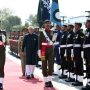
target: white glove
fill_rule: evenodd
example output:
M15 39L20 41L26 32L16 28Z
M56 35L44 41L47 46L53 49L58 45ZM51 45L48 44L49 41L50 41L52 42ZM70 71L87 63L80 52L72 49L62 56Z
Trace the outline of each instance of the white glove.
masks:
M41 50L38 50L38 55L40 59L41 57Z
M59 42L55 42L54 45L59 45Z

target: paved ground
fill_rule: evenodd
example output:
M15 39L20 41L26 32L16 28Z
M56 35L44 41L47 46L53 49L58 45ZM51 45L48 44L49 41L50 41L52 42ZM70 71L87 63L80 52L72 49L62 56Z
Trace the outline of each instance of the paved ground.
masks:
M57 89L59 89L59 90L66 90L67 89L67 90L80 90L81 87L74 87L71 85L71 83L67 83L64 80L60 80L57 76L53 76L53 85L54 85L54 87L56 87ZM17 66L19 66L19 68L20 68L20 59L15 57L15 56L10 55L10 53L9 53L9 48L7 47L7 49L6 49L6 56L8 61L9 60L9 62L12 61L13 63L17 64ZM40 68L35 68L35 72L34 73L36 76L38 76L39 78L41 78L42 81L42 84L43 84L43 77L42 77L41 69ZM21 69L19 69L19 71L20 73L18 75L19 78L21 76ZM56 64L55 64L55 71L56 71ZM10 64L8 62L6 66ZM18 73L18 71L15 71L15 73ZM86 80L84 80L84 83L86 82ZM5 85L7 84L7 82L5 82ZM15 74L17 78L17 75ZM17 85L20 83L17 83ZM30 90L30 89L27 89L27 90ZM47 88L46 90L48 90ZM7 78L7 77L4 77ZM34 89L31 89L34 90ZM13 69L13 68L12 68ZM6 71L7 72L7 71ZM7 73L6 73L7 74ZM8 85L9 85L9 84ZM37 84L38 85L38 84ZM42 86L42 85L41 85ZM17 87L17 86L16 86ZM23 89L22 90L23 90ZM26 89L25 89L26 90ZM39 89L38 90L39 90ZM42 89L43 90L43 89ZM44 89L45 90L45 89Z

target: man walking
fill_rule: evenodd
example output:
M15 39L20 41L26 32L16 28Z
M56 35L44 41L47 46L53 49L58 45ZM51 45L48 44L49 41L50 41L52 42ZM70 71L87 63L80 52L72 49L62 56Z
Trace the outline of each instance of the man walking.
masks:
M41 57L42 63L42 71L44 79L45 85L45 87L53 87L52 82L52 76L54 63L53 55L54 57L53 43L52 41L53 31L50 30L50 24L51 24L49 20L45 20L44 25L45 30L44 28L44 30L40 32L39 41L39 57Z
M29 34L25 35L23 42L22 49L22 51L23 53L25 48L26 50L26 77L27 79L34 78L34 75L33 75L36 63L36 59L38 48L38 36L37 35L33 33L33 29L34 28L30 27L28 29Z

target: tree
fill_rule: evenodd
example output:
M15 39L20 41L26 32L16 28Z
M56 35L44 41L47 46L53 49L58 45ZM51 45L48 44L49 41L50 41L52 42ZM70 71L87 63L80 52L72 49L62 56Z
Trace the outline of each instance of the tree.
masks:
M22 25L16 25L12 27L12 31L21 31L23 27Z
M21 23L21 19L17 16L11 16L6 19L9 21L9 22L11 26L18 25L22 24Z
M29 24L26 20L25 25L25 27L29 27Z
M21 25L21 19L17 16L11 16L7 18L7 19L9 23L8 27L10 27L9 30L11 31L13 26L20 25Z
M37 15L30 15L28 19L27 19L29 23L30 21L30 25L35 26L33 27L38 26L37 19Z
M4 28L5 26L7 31L12 31L12 27L17 25L21 25L21 18L20 18L17 16L9 16L7 19L7 24L5 21L4 26ZM6 23L6 24L5 25L5 23Z
M0 9L0 28L2 29L7 28L4 26L8 25L8 23L7 18L12 15L12 10L11 10L8 8L2 8L4 9Z
M11 10L8 8L2 8L4 9L0 9L0 20L4 20L10 16L12 15L12 10Z

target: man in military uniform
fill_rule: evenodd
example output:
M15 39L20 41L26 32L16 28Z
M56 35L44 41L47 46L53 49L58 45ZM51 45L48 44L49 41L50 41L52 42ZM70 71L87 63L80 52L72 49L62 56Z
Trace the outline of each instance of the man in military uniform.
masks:
M54 44L54 57L56 60L57 67L56 74L60 75L60 71L59 70L61 67L60 52L60 45L62 33L61 28L61 26L57 25L56 24L55 30L53 32L53 36L52 40Z
M72 83L72 85L77 86L82 86L83 84L83 61L81 53L83 49L84 35L82 31L81 30L82 24L80 23L75 23L75 31L74 44L74 49L73 47L74 53L73 51L74 55L74 59L75 67L75 71L74 71L76 75L77 80L75 81L77 82Z
M63 25L61 31L62 29L62 34L60 47L60 51L61 63L62 74L60 74L62 75L58 78L63 79L67 78L67 67L66 54L65 56L66 52L65 54L66 50L66 45L67 31L67 25Z
M42 63L42 71L44 79L45 85L45 87L53 87L52 82L52 77L54 62L54 58L53 60L54 52L52 39L53 33L50 29L50 21L49 20L45 20L44 25L45 30L44 28L43 31L40 32L39 41L39 57L41 57Z
M4 34L3 34L1 30L0 31L0 90L3 90L3 83L4 75L4 71L5 59L5 44L6 38Z
M73 76L74 72L74 62L72 58L73 45L74 41L73 43L74 39L74 34L73 30L74 26L71 24L69 24L67 28L68 32L66 43L67 44L66 51L67 65L68 70L69 74L69 76L67 80L65 81L70 82L71 82L75 81L74 74Z
M38 55L38 52L37 55L36 67L41 67L41 64L40 66L39 61L41 61L41 60ZM36 34L39 38L39 34L40 32L38 27L34 28L34 34Z
M28 30L27 28L23 28L22 30L23 36L20 36L19 38L18 45L18 49L21 61L22 74L22 76L25 76L25 64L26 58L25 53L23 56L22 53L22 45L25 34L27 34ZM24 52L25 52L25 51L24 50Z
M31 25L28 29L29 34L28 32L27 36L26 34L23 41L22 50L23 53L22 54L24 53L24 48L26 51L26 67L25 65L26 69L25 72L26 70L26 77L27 79L34 78L34 71L36 63L36 59L38 48L38 36L37 35L33 33L33 28Z
M88 20L87 20L85 25L87 29L86 30L85 36L84 47L83 45L84 49L84 58L86 62L86 71L87 83L85 87L81 89L84 90L90 90L90 19Z

